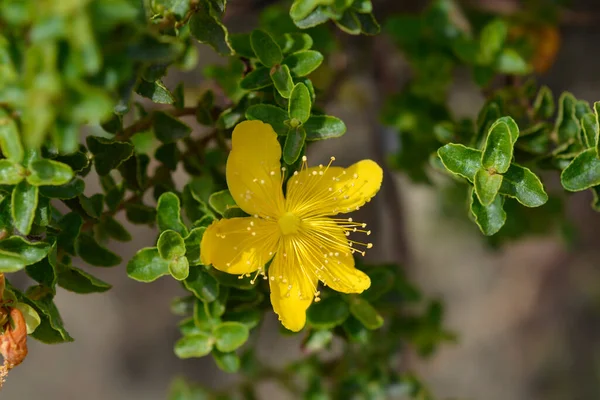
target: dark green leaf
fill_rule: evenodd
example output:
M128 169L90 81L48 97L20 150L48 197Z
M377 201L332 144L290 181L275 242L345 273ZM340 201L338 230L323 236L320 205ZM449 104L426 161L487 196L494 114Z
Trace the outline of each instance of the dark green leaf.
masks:
M219 292L219 285L215 278L208 273L202 266L198 266L190 268L189 275L184 282L185 287L195 295L196 297L204 302L211 302L218 298Z
M559 143L563 143L569 141L569 140L578 138L580 127L579 122L575 114L575 109L576 99L571 93L563 92L559 99L559 106L555 129L558 133Z
M300 127L294 129L290 129L286 138L283 150L283 159L286 164L291 165L298 159L303 149L306 138L306 133L304 128L300 126Z
M158 200L157 209L157 221L160 231L171 229L177 232L182 236L187 236L187 229L181 219L179 198L172 192L167 192L162 194Z
M230 373L234 373L238 371L240 367L240 360L238 356L233 352L225 353L218 350L213 350L211 353L218 367L225 372Z
M96 293L104 292L110 289L111 285L101 280L78 268L71 266L66 266L59 271L58 276L58 285L69 291L81 294Z
M256 56L262 64L269 68L274 66L280 64L283 59L283 55L279 46L267 32L256 29L252 31L250 38L253 51Z
M381 28L379 24L372 13L357 13L356 16L361 26L361 30L363 34L370 35L376 35L380 33Z
M55 266L46 258L26 267L26 271L27 275L37 282L49 288L54 291L57 280L57 272Z
M280 95L284 98L289 98L293 89L294 83L291 75L288 66L284 64L285 65L281 65L273 67L270 72L273 83L276 89Z
M189 126L169 114L159 111L154 114L154 132L158 140L164 143L173 143L188 136L192 130Z
M369 288L360 295L368 301L375 301L388 292L393 288L395 281L395 275L389 268L377 266L373 268L365 270L371 281L371 284ZM392 268L398 268L395 264Z
M208 313L207 307L205 307L205 303L201 301L196 299L193 310L193 317L195 326L202 331L207 332L212 332L213 329L217 324L222 323L218 317L214 318Z
M269 68L263 67L258 67L249 73L244 77L240 83L240 87L243 89L253 91L267 87L273 84L272 80L270 76L270 72Z
M304 123L310 118L311 104L310 94L307 87L303 83L299 83L294 86L294 88L289 99L288 114L292 122L292 127L295 128L298 123ZM298 121L294 127L294 119Z
M78 173L83 171L87 169L90 163L90 162L85 152L77 151L70 154L58 156L54 160L63 163L71 167L74 173Z
M134 147L129 143L125 142L111 141L104 138L93 136L88 136L87 141L88 148L94 156L94 161L97 173L100 175L106 175L113 169L117 168L121 163L129 158L133 155Z
M160 80L153 82L148 82L142 79L136 89L136 93L144 97L151 99L153 103L162 104L173 104L175 100L174 96L172 94Z
M127 273L129 277L137 281L144 282L151 282L165 275L169 274L168 266L169 262L162 259L159 254L157 248L153 247L154 248L144 248L138 251L127 265Z
M306 132L306 141L312 141L341 137L346 131L346 126L343 121L335 117L326 115L313 115L304 123L304 128Z
M181 156L181 153L178 148L176 143L168 143L161 146L156 150L155 154L155 158L159 161L163 163L169 170L174 171L177 169L177 165Z
M326 22L333 16L331 12L325 7L318 7L304 18L300 19L292 18L297 27L304 29L310 28Z
M81 233L79 236L76 245L77 254L86 262L91 265L102 267L112 267L121 264L121 257L109 250L98 244L94 238L90 235Z
M500 191L501 194L514 198L520 203L528 207L537 207L543 205L548 200L548 196L544 190L543 184L533 172L527 168L512 163L509 170L504 174Z
M482 167L481 162L481 151L458 144L454 144L450 143L438 149L438 154L442 163L447 170L453 174L474 182L476 172Z
M60 232L57 237L57 242L60 248L62 248L71 255L76 255L75 242L80 233L83 224L83 220L81 216L75 212L70 212L62 217L58 223L60 230Z
M351 341L356 342L363 344L367 344L369 337L369 331L361 322L351 315L344 323L342 326Z
M319 329L330 329L343 323L349 315L349 308L347 303L338 297L330 297L312 304L307 311L307 322L313 327Z
M106 216L101 219L100 223L102 230L108 234L108 236L118 241L125 242L131 241L132 238L130 233L124 228L122 224L112 217Z
M305 33L295 32L290 33L286 33L282 35L278 35L276 39L281 48L283 53L286 54L310 49L312 47L313 43L311 36Z
M223 322L214 328L213 333L216 340L215 344L217 349L222 352L232 352L244 344L247 340L249 336L249 330L246 325L236 322Z
M47 185L56 186L62 185L68 183L74 176L73 170L67 164L47 159L42 159L31 162L29 166L30 175L27 176L27 181L31 184L37 186Z
M490 236L498 232L504 224L506 220L506 214L503 209L504 198L501 196L496 196L494 200L490 205L486 207L481 204L474 191L472 191L470 209L475 221L484 235Z
M350 313L368 329L373 330L380 328L383 324L383 318L379 315L375 309L368 301L364 299L359 297L354 297L350 303Z
M38 187L30 185L27 181L23 181L14 187L11 200L12 215L14 226L18 231L25 235L29 234L33 221L38 203Z
M283 61L283 65L286 65L293 76L300 77L306 76L318 68L323 61L324 57L320 52L312 50L306 50L289 54Z
M235 33L229 35L229 39L231 47L235 51L236 55L247 58L257 58L252 48L250 38L250 34L244 33Z
M31 242L19 236L13 236L0 241L0 250L12 253L17 254L22 258L26 265L31 265L45 258L51 248L50 244L43 242Z
M357 35L361 33L361 25L356 13L348 8L343 14L341 18L335 21L336 25L342 30L348 34Z
M19 300L33 307L40 317L41 323L32 335L36 339L44 343L53 344L51 343L73 342L72 338L64 328L62 319L59 312L54 303L50 293L40 297L37 295L33 296L33 292L37 289L45 290L39 287L33 287L28 290L27 296L22 296ZM34 297L38 298L35 300L31 300Z
M157 218L157 214L155 209L151 207L147 206L143 204L133 203L128 203L125 205L126 215L127 219L131 222L135 224L153 224Z
M533 107L535 116L542 119L546 119L551 118L554 113L555 109L554 97L551 90L546 86L542 86L538 92Z
M258 104L251 106L246 110L245 117L249 120L260 120L271 125L277 134L282 136L286 135L289 128L285 123L289 118L286 111L276 106L268 104Z
M199 333L192 335L183 337L176 342L174 349L175 353L178 357L183 359L197 357L202 357L209 354L212 350L214 342L213 338L206 334Z
M76 178L66 184L58 186L43 186L39 187L39 193L45 197L63 199L70 199L82 194L85 188L85 184L82 179Z
M25 175L25 169L19 164L3 158L0 162L0 185L15 185L22 181Z
M581 191L595 186L600 185L600 160L597 155L596 148L591 148L586 150L573 159L571 163L561 172L561 181L562 185L566 190L573 191Z
M205 3L200 5L197 10L190 19L189 25L192 36L196 38L199 42L206 43L213 47L216 51L223 55L231 55L233 52L228 40L228 32L224 25L220 22L220 17L219 19L210 5Z

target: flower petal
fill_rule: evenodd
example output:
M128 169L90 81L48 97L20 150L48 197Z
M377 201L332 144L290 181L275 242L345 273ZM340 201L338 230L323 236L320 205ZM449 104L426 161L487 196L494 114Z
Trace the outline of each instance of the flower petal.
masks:
M312 218L304 221L300 243L302 248L302 252L313 266L315 275L325 284L338 292L349 293L360 293L370 287L370 278L363 272L355 268L354 252L359 251L353 248L361 245L368 246L364 243L350 241L345 234L343 228L330 218Z
M283 208L283 198L280 167L281 149L276 134L270 125L257 120L240 122L235 128L232 137L232 150L229 155L226 168L226 176L229 189L238 206L248 214L266 216L276 216Z
M217 269L232 274L247 274L262 268L272 258L279 240L279 231L276 223L253 217L222 219L211 224L204 233L201 244L201 262L205 265L212 265Z
M300 254L295 251L294 243L288 238L282 238L277 252L269 268L269 280L271 292L271 302L275 312L284 326L291 331L299 331L304 327L306 320L306 311L312 302L317 288L318 281L304 260L299 258Z
M304 169L288 180L287 191L286 210L295 212L303 218L317 216L332 215L354 211L361 207L373 197L379 191L383 177L383 172L380 166L372 160L362 160L345 169L338 167L313 167Z

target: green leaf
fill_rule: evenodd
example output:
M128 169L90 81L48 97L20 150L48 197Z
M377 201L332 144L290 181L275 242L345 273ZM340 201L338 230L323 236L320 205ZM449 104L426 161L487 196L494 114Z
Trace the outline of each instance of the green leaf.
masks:
M292 122L292 127L294 127L294 119L300 123L304 123L308 120L310 116L311 106L310 94L307 87L303 83L299 83L295 85L293 90L290 96L288 108L288 114Z
M490 128L482 154L482 166L488 170L502 174L507 171L512 160L513 152L513 145L518 135L518 128L515 132L514 126L516 125L511 117L499 118ZM507 125L507 119L513 122Z
M168 90L161 80L157 80L153 82L148 82L144 80L140 80L140 82L136 89L136 93L153 101L153 103L162 104L173 104L175 101L173 94Z
M531 67L527 62L516 50L509 48L504 48L500 54L496 62L496 67L497 71L504 74L523 75L527 74L531 71Z
M270 86L273 84L270 74L269 68L263 67L258 67L249 73L242 79L240 83L240 87L245 90L254 91Z
M364 327L370 330L374 330L380 328L383 324L383 318L378 314L376 310L368 301L360 297L356 297L351 300L350 305L350 312L356 319L362 323Z
M215 278L208 273L202 266L197 266L190 269L189 276L185 279L184 284L187 289L193 293L196 297L204 302L213 302L219 295L219 285Z
M482 233L487 236L490 236L498 232L502 227L506 221L506 214L503 209L504 199L502 196L496 196L493 202L487 207L481 204L474 191L472 191L470 209L476 223L479 227Z
M576 99L570 92L563 92L559 99L559 108L555 128L558 133L559 143L563 143L568 141L571 139L577 139L579 135L580 126L575 114Z
M327 8L323 7L318 7L312 11L309 15L302 19L292 18L295 25L301 29L307 29L318 25L327 22L333 15Z
M271 78L276 89L280 95L284 98L289 98L293 89L294 85L290 71L287 65L280 65L272 68L270 72Z
M496 19L485 25L481 32L480 39L480 61L485 64L488 64L492 62L502 49L506 40L508 32L508 28L505 22L500 19Z
M250 34L246 33L233 33L229 35L229 41L232 48L235 52L237 56L245 57L249 59L256 58L256 56L252 47L250 39Z
M216 340L215 344L217 349L222 352L232 352L244 344L247 340L249 336L249 330L247 326L241 323L235 322L223 322L214 328L213 333Z
M15 122L7 113L4 109L0 109L0 148L4 157L15 163L20 163L23 161L24 153L23 146L22 146L17 126Z
M585 148L596 147L596 138L598 135L598 127L595 113L588 113L583 116L580 120L581 128L582 128L581 132L582 144Z
M187 278L189 274L189 263L186 257L182 256L172 259L169 263L168 268L169 272L174 279L181 281Z
M97 219L102 213L104 205L104 194L96 194L89 198L82 194L78 196L79 203L84 211L92 218Z
M481 161L482 155L481 151L467 147L461 144L456 144L450 143L440 148L437 152L444 167L453 174L466 179L472 183L474 182L476 172L482 167Z
M90 163L90 161L87 156L87 154L81 151L77 151L70 154L62 155L55 158L54 160L63 163L67 165L76 173L81 173L82 176L86 173L82 172L87 169Z
M596 135L593 141L594 144L597 150L597 153L600 154L600 142L600 101L598 101L594 103L594 112L596 119L595 129Z
M44 343L50 344L54 343L73 342L72 338L65 329L60 314L53 301L51 293L41 296L34 291L39 290L42 292L48 290L38 286L32 287L27 291L27 296L20 294L18 297L19 301L27 304L34 308L40 317L41 321L36 330L32 333L32 337ZM37 300L31 300L34 296Z
M80 233L83 224L83 220L81 216L75 212L71 212L66 214L59 220L58 225L60 229L60 232L57 237L57 242L59 247L62 248L71 255L76 255L75 242Z
M309 335L304 342L303 349L310 354L325 350L332 341L333 337L333 333L329 330L312 330Z
M175 343L174 350L175 354L182 359L207 356L212 351L214 340L211 336L202 333L198 333L193 335L185 336L180 339Z
M112 141L104 138L93 136L88 136L86 140L88 148L94 156L94 162L98 175L107 175L111 170L116 168L133 155L134 148L131 144L126 142Z
M158 239L157 246L159 254L163 259L169 261L184 256L186 251L184 240L178 232L171 230L164 230L160 235Z
M534 116L540 119L547 119L551 118L554 113L555 109L555 104L553 94L549 87L544 85L540 89L537 94L533 107L534 112Z
M216 320L223 315L226 310L227 306L227 302L229 297L229 288L225 287L219 287L219 296L214 301L207 303L203 303L206 313L210 316Z
M37 282L49 288L54 292L57 281L57 274L55 265L58 264L54 262L50 263L50 258L43 259L33 264L26 267L26 271L27 275Z
M357 35L361 33L361 25L357 15L358 14L353 11L349 9L343 13L341 18L335 21L336 25L342 30L347 33L353 35Z
M88 264L100 267L112 267L120 264L122 260L121 257L97 243L95 239L91 235L82 233L79 236L76 242L76 250L78 255Z
M361 26L361 30L363 34L368 35L376 35L380 33L381 29L379 24L372 13L358 13L354 15L356 16Z
M153 127L156 138L164 143L172 143L184 138L188 137L192 130L189 126L179 120L171 115L160 111L155 113L153 119L154 123Z
M20 255L2 250L0 250L0 273L8 273L15 272L21 270L25 267L25 261Z
M240 367L240 360L238 356L233 352L225 353L217 350L213 350L211 354L212 354L216 364L219 368L225 372L230 373L234 373L238 371Z
M223 215L227 209L231 207L235 207L236 205L235 201L231 195L228 189L211 194L209 201L209 205L217 212L221 215Z
M3 158L0 162L0 185L15 185L22 181L25 175L25 169L19 164Z
M283 159L286 164L291 165L298 159L303 149L306 138L306 133L304 128L300 126L294 129L290 129L286 138L283 150Z
M58 285L67 290L76 293L83 294L104 292L108 290L113 286L101 280L78 268L71 266L65 266L58 272Z
M547 202L548 196L544 190L543 184L535 174L527 168L515 164L511 164L510 168L503 176L502 185L500 189L501 194L514 198L523 205L529 207L537 207L542 205Z
M29 335L33 333L41 323L41 319L39 315L35 309L27 304L19 302L14 307L19 310L22 314L24 318L26 324L27 334Z
M178 148L176 143L168 143L161 146L156 150L155 154L155 158L166 166L169 170L174 171L177 169L177 166L181 156L181 153Z
M223 316L223 321L232 321L242 323L246 325L248 329L252 329L256 327L260 322L262 318L262 312L258 310L254 309L243 309L234 311L228 310Z
M190 19L189 25L192 36L198 40L199 42L208 44L214 48L219 53L223 55L232 55L233 52L228 39L228 32L224 25L223 25L213 9L208 3L201 3L197 10Z
M11 200L11 209L14 226L18 231L24 235L28 235L31 229L38 203L38 187L30 185L27 181L23 181L14 187Z
M74 173L70 166L60 162L44 159L34 161L29 164L30 175L27 176L27 181L31 184L37 186L47 185L58 186L68 183L73 177Z
M31 265L41 260L47 256L51 248L50 244L43 242L31 242L19 236L13 236L0 241L0 250L12 253L17 254L21 257L26 265Z
M193 311L193 318L195 326L202 331L207 332L211 332L215 326L221 322L219 318L214 318L209 314L204 302L196 299L194 304Z
M591 148L586 150L573 159L569 165L561 172L561 181L562 185L566 190L573 191L580 191L588 189L594 186L600 185L600 160L597 155L596 148Z
M393 288L395 280L395 273L390 270L390 268L398 269L398 266L394 265L390 267L382 266L376 266L373 268L367 269L364 271L369 277L371 281L370 287L360 295L362 297L369 301L375 301L387 293Z
M131 241L132 237L122 224L112 217L108 216L104 216L101 220L99 224L102 230L110 237L118 241L125 242Z
M343 323L349 315L349 308L347 303L337 296L327 298L312 304L307 311L307 322L313 327L319 329L330 329Z
M190 266L195 266L200 264L200 244L204 233L206 228L204 227L199 227L191 230L188 236L184 238L185 248L186 246L186 251L185 255L188 260Z
M342 136L346 131L346 126L343 121L335 117L327 115L312 115L304 124L304 128L306 132L306 141L312 141L336 138Z
M342 326L347 335L351 341L356 342L363 344L367 343L369 339L369 330L365 328L362 323L352 316L346 319L346 320Z
M246 111L245 114L246 119L251 120L259 120L264 122L270 124L278 135L282 136L286 135L289 128L285 123L288 119L288 115L286 111L276 106L268 104L258 104L250 106Z
M313 44L313 40L311 36L305 33L295 32L287 33L282 35L278 35L276 38L281 49L284 54L287 54L299 51L307 50L311 48Z
M256 29L252 31L250 38L252 49L261 63L267 67L272 67L281 63L283 56L279 46L268 33L262 30Z
M157 205L157 213L156 215L158 226L161 232L168 229L174 230L182 236L187 236L188 232L186 227L181 220L180 200L174 192L166 192L159 197Z
M85 188L85 182L81 179L77 178L64 185L56 186L43 186L39 187L39 193L44 196L49 198L68 199L74 198L82 194Z
M295 0L290 9L290 16L294 21L301 20L307 17L310 13L314 11L317 6L321 4L329 5L334 2L330 0Z
M320 66L324 59L323 55L319 52L314 50L305 50L290 54L283 60L283 64L288 67L291 74L296 77L301 77L306 76L315 70Z
M129 277L137 281L149 283L165 275L169 274L168 266L169 262L161 258L156 247L140 249L127 265L127 273Z
M157 218L157 214L155 209L151 207L147 206L143 204L131 203L127 203L125 206L126 216L129 221L135 224L153 224Z
M481 203L485 206L489 206L497 195L499 191L503 179L502 175L496 174L490 174L486 169L481 169L476 172L474 183L474 188L478 198Z

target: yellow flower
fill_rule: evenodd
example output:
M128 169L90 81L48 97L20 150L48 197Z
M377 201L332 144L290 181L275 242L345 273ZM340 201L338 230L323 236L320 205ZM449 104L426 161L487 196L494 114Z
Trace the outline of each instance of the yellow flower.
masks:
M352 232L371 233L363 229L367 225L353 222L351 218L332 218L332 216L357 210L374 196L381 186L382 169L372 160L363 160L346 169L329 165L308 168L304 156L301 170L288 179L285 198L283 192L283 174L286 170L280 166L281 150L276 134L270 125L257 121L246 121L237 125L233 132L232 149L227 161L226 176L229 189L238 206L252 216L240 218L223 219L214 223L207 228L201 244L202 263L231 274L247 275L254 272L265 275L264 264L273 259L267 271L271 293L271 302L283 325L289 330L298 331L305 325L307 309L314 299L319 301L318 280L337 291L347 293L359 293L371 286L369 277L354 267L353 252L364 254L364 248L372 248L371 244L349 240L347 236Z

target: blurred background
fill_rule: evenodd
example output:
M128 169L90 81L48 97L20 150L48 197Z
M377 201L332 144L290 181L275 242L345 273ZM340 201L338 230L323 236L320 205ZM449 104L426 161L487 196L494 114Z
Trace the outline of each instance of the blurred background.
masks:
M373 226L375 248L367 255L371 261L401 262L412 280L428 295L442 299L446 305L446 326L459 335L456 343L443 345L428 361L406 354L407 367L417 370L438 398L497 400L590 400L600 398L600 246L600 217L589 206L591 195L588 191L569 197L567 212L575 237L568 244L557 231L492 248L487 244L474 224L443 211L439 187L413 183L397 171L388 170L381 194L368 206L361 210L361 219ZM170 299L183 293L176 280L162 279L148 285L127 279L125 266L96 270L98 277L114 285L109 293L82 296L63 291L57 292L56 301L75 343L50 346L31 340L29 354L24 364L11 372L0 397L7 400L136 399L164 399L173 376L181 375L213 387L222 387L237 379L219 371L210 359L178 360L173 353L173 344L178 337L177 319L169 310ZM345 121L349 131L341 139L319 143L309 150L309 163L318 163L334 155L341 166L367 157L383 163L399 144L395 133L378 125L385 77L373 72L386 63L385 70L393 70L393 83L398 89L410 76L410 69L399 53L381 60L365 56L366 49L389 46L389 39L382 35L375 38L343 37L348 59L325 59L328 63L346 62L347 73L327 105L327 111ZM600 2L596 0L572 0L560 27L561 45L555 63L539 79L557 93L566 90L589 102L600 100L600 57L597 50L600 39ZM274 314L259 333L259 357L276 366L300 356L297 339L280 336ZM475 117L485 98L464 71L458 70L452 87L450 103L457 116ZM264 0L229 0L226 23L231 31L245 31L254 28L259 11L271 2ZM169 88L181 80L208 86L202 79L202 67L223 61L208 46L200 46L199 68L191 72L171 71L165 82ZM121 217L135 239L127 244L111 243L112 249L128 261L137 249L152 244L157 233L140 226L130 225ZM402 0L374 0L374 10L381 20L389 12L415 12L424 6L426 1ZM471 0L474 6L509 12L521 3L516 0ZM278 388L267 384L261 391L264 398L279 399L289 398ZM100 184L92 172L87 178L87 188L92 194ZM557 185L557 174L542 177L549 188ZM197 126L193 135L203 134ZM180 186L185 174L180 171Z

